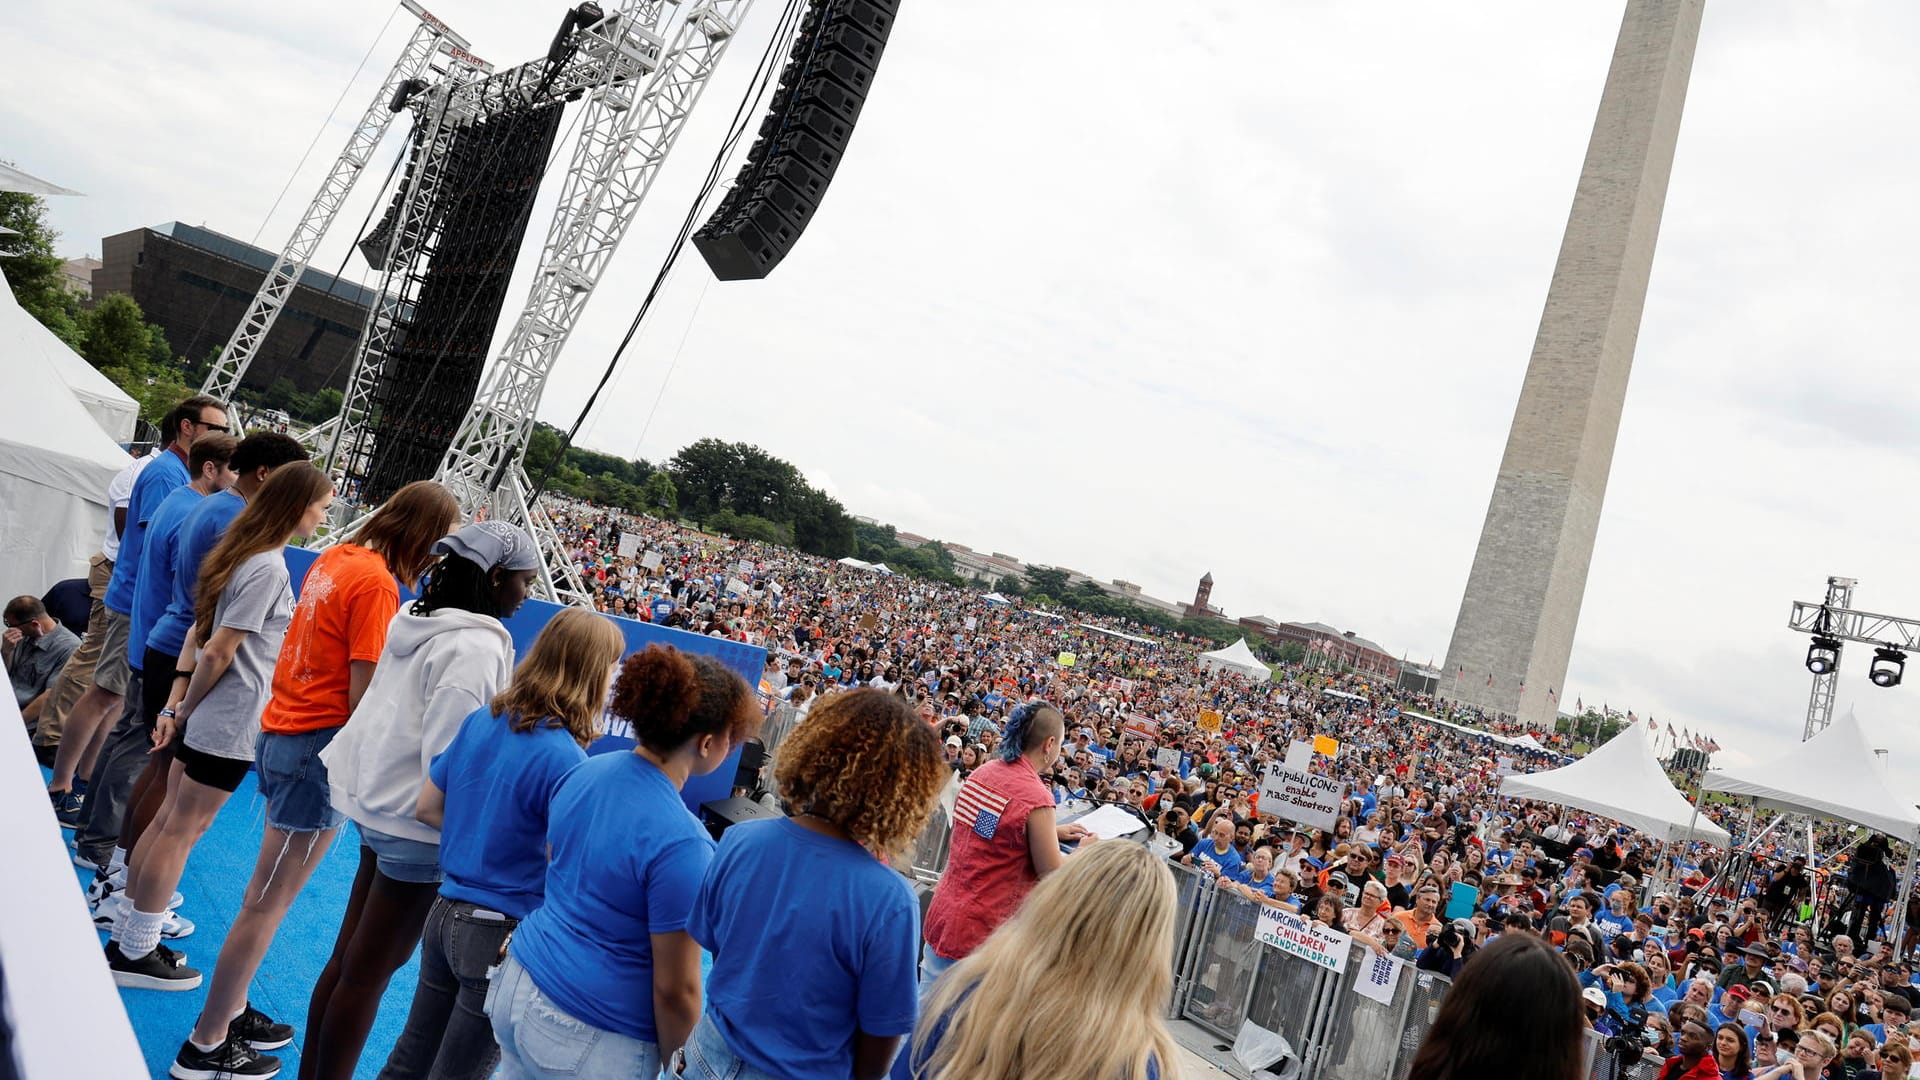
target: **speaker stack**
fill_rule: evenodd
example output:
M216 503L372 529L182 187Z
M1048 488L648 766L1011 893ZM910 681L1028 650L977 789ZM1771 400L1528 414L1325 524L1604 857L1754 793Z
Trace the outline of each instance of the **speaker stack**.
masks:
M731 190L692 241L719 280L764 279L792 249L818 207L846 149L892 27L899 0L811 0L768 113Z

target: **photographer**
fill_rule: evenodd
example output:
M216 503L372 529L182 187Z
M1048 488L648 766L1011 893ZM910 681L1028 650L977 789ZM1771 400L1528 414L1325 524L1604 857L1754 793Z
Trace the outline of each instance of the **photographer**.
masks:
M1193 827L1186 811L1177 807L1173 807L1160 813L1156 820L1156 828L1162 834L1176 841L1181 847L1176 859L1189 854L1199 842L1198 832Z
M1898 885L1890 863L1888 843L1884 836L1877 834L1868 838L1857 850L1847 876L1847 884L1853 898L1848 918L1848 935L1857 942L1868 942L1880 935L1883 909L1896 895Z
M1418 954L1415 965L1418 970L1438 972L1450 977L1457 976L1464 965L1477 949L1471 940L1474 932L1471 921L1465 919L1457 919L1447 923L1442 923L1434 933L1427 947Z

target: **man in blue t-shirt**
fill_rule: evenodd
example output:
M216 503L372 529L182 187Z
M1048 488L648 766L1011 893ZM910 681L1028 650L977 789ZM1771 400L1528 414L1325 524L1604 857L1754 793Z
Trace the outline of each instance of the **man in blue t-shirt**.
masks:
M76 819L75 854L111 871L138 834L130 831L127 844L118 844L135 779L147 763L151 729L140 722L142 698L138 668L127 660L131 644L131 617L148 525L165 497L192 479L187 462L191 443L202 435L227 433L227 415L220 401L202 394L187 398L168 413L162 428L170 440L135 482L128 506L125 532L102 605L112 622L95 675L95 684L73 708L65 738L77 733L76 721L91 716L105 717L118 701L121 716L102 745L89 778L87 798Z

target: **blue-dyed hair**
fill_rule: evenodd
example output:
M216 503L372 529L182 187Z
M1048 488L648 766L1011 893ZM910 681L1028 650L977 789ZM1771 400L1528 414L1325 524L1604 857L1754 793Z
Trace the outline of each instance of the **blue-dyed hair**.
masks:
M1044 742L1045 736L1035 737L1034 721L1039 714L1050 711L1062 717L1062 730L1064 734L1064 716L1057 707L1043 700L1033 699L1016 706L1009 715L998 751L1000 759L1010 764L1016 761L1028 750Z

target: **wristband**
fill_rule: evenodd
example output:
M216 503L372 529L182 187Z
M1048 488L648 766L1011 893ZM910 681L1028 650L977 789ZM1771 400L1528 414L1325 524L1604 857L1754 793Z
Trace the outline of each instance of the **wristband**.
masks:
M156 714L156 718L161 717L176 718L178 713L171 707L165 707Z

